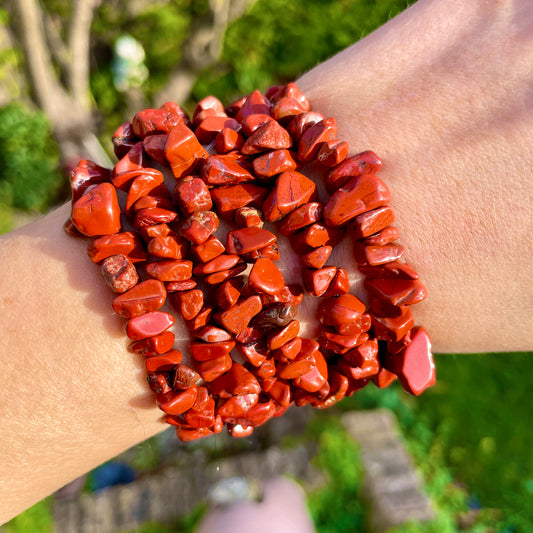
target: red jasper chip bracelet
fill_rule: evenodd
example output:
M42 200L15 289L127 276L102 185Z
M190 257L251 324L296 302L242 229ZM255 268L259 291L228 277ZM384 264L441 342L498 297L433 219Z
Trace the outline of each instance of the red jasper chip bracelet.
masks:
M348 157L348 143L337 139L336 121L311 110L309 102L294 83L270 88L264 95L257 91L225 108L214 96L206 97L197 104L191 119L173 102L139 112L113 134L113 145L119 161L111 171L84 159L71 174L72 214L65 227L70 235L90 237L88 257L100 265L105 282L118 294L113 303L114 312L125 318L130 351L144 356L149 384L168 423L177 427L177 436L185 442L220 432L225 425L231 436L243 437L293 404L327 408L371 382L382 389L397 378L406 391L417 395L436 381L429 337L423 327L415 327L411 306L426 298L426 291L413 268L400 260L405 250L396 242L399 236L389 204L390 192L377 175L382 163L371 150ZM367 306L350 292L350 282L344 268L327 263L333 248L349 235L353 240L353 252L368 295ZM288 237L301 262L303 286L287 283L275 262L280 258L278 235ZM320 328L316 340L301 336L297 313L305 293L318 298L317 318ZM162 310L167 300L182 317L191 333L189 366L183 363L182 353L174 348L173 313ZM325 188L332 195L323 203L319 202L316 182L305 174L306 166L315 162L325 170ZM225 235L218 229L222 218L230 228Z

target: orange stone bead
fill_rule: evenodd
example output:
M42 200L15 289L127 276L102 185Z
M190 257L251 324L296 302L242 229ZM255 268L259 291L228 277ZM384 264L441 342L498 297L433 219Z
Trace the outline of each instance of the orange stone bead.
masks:
M169 259L181 259L186 255L188 248L188 243L177 236L158 236L152 238L149 242L147 248L148 253L154 256Z
M129 212L133 205L141 198L150 194L151 191L162 184L163 184L164 180L163 174L161 172L154 169L146 169L143 173L134 178L129 188L126 204L126 211Z
M359 269L367 278L392 278L409 279L413 280L419 278L419 276L413 268L413 267L406 263L395 260L384 264L372 266L360 266Z
M295 142L299 142L303 134L308 129L314 125L324 120L325 117L320 113L311 111L300 114L294 117L291 121L286 127Z
M192 262L187 260L165 260L157 262L149 263L146 266L146 271L149 276L164 282L171 281L184 281L190 279L192 274Z
M233 129L229 128L223 128L217 135L215 139L215 147L218 154L224 154L236 150L240 149L244 143L244 139L242 135Z
M107 169L96 164L89 160L81 160L73 170L70 177L70 183L72 194L72 201L75 202L83 195L88 188L98 184L111 181L111 170Z
M129 350L140 355L151 356L163 354L169 351L173 346L175 339L174 332L166 331L159 335L133 342L128 346Z
M87 236L96 236L113 234L119 232L121 228L120 217L120 208L115 187L109 183L101 183L89 189L73 204L71 216L72 220L78 231Z
M174 324L175 319L171 314L159 311L153 311L130 319L127 324L126 331L128 337L134 340L138 340L156 336L161 334Z
M248 227L231 231L227 233L226 247L227 251L231 254L241 255L256 250L260 249L276 242L276 236L267 230L255 227Z
M231 417L233 419L244 418L249 409L258 403L259 395L257 394L245 394L243 395L233 396L229 398L217 408L216 413L219 417L220 415L224 421Z
M427 295L427 291L424 286L419 280L399 279L386 279L373 278L365 280L364 284L369 293L379 298L387 301L396 306L412 305L425 299Z
M329 118L317 123L305 130L300 140L298 150L298 160L302 163L309 163L315 159L323 143L329 141L336 140L337 132L336 120L333 118Z
M163 283L157 280L148 280L138 284L134 287L126 292L115 298L112 305L115 312L119 315L128 318L139 316L145 313L158 310L165 303L166 297L166 290Z
M206 325L194 333L195 337L199 339L209 343L218 342L222 342L226 341L231 340L231 336L226 330L210 325Z
M399 231L396 227L390 226L378 232L363 239L362 243L366 246L383 245L389 244L398 239L400 235Z
M212 211L196 211L180 222L180 231L182 236L196 245L204 243L211 235L215 233L219 225L219 220L217 215Z
M288 407L292 400L292 396L290 384L286 381L279 378L268 378L263 381L263 387L265 392L269 396L278 404L283 407Z
M249 275L248 282L249 287L255 291L270 294L277 294L284 286L284 279L282 274L277 267L274 262L269 259L263 258L258 258L252 268Z
M179 415L185 412L191 408L196 400L197 392L197 388L194 386L182 391L172 391L165 394L158 395L157 400L158 407L165 412L171 415Z
M157 207L143 209L137 212L134 219L134 224L137 229L152 225L172 222L176 218L177 214L175 212L165 209Z
M260 91L256 90L251 93L246 98L242 104L236 116L236 120L242 122L248 115L257 114L269 114L270 110L270 105L267 99L262 95Z
M286 149L291 147L293 143L292 139L289 134L280 124L275 121L268 121L263 125L256 129L240 149L241 154L251 155L267 151L267 150Z
M137 284L139 277L136 268L126 256L121 254L116 254L105 259L101 265L101 272L107 285L111 287L115 292L122 293L126 292Z
M206 382L210 382L222 375L230 369L233 363L230 355L224 355L219 357L196 363L197 369L201 376Z
M183 355L179 350L172 350L162 355L160 355L153 357L148 357L145 361L145 365L147 372L151 373L152 372L171 371L175 369L175 367L181 363Z
M210 343L198 342L191 342L190 345L192 356L196 361L205 361L218 358L229 354L235 345L235 341L225 341L221 342Z
M350 376L355 379L369 378L379 373L381 366L378 359L378 344L376 339L366 341L348 352L343 356L345 361L351 366Z
M170 130L165 147L165 154L166 158L170 164L174 177L179 178L191 174L196 168L201 160L208 157L208 153L198 140L192 131L185 124L179 124Z
M157 132L163 132L167 133L175 126L183 121L182 116L164 109L146 109L137 113L132 120L132 129L134 134L141 138L143 138L150 134Z
M225 329L235 334L237 334L245 329L248 325L251 319L262 310L262 306L260 297L256 295L249 297L230 308L229 309L217 314L215 318Z
M168 136L167 134L151 134L143 139L143 149L149 156L160 164L168 167L168 162L165 156L164 150Z
M201 177L207 185L217 186L222 185L232 185L240 183L254 181L254 177L251 173L248 165L242 157L236 157L234 153L209 156L201 168Z
M231 368L227 373L213 381L209 387L211 394L223 398L227 398L238 395L255 394L260 394L262 389L254 375L250 372L242 365L234 362Z
M271 221L275 221L294 210L305 203L313 200L316 194L316 186L314 182L299 172L293 171L284 172L278 176L274 187L266 199L263 205L263 211L267 220Z
M196 276L205 276L212 273L227 270L232 268L238 264L241 261L239 255L222 254L205 263L194 266L193 273Z
M217 305L222 309L226 310L236 304L240 296L244 284L242 278L233 278L223 282L217 289L216 298Z
M406 250L400 245L391 244L380 246L366 246L361 242L359 241L354 244L354 258L360 267L367 266L375 266L393 262L402 257Z
M346 141L334 140L329 140L322 144L322 145L318 152L317 157L318 162L327 167L333 167L339 164L347 157L349 149L349 145Z
M198 289L193 289L193 290L174 293L173 302L175 306L181 314L185 320L191 320L200 312L203 307L204 301L204 292Z
M333 266L326 266L318 270L303 269L303 279L307 292L314 296L321 296L326 292L334 277L337 271L337 267Z
M300 329L300 325L297 320L293 320L285 326L280 328L273 328L271 332L270 330L267 335L267 340L268 346L270 350L275 350L282 347L287 343L295 338L298 334Z
M319 221L322 216L322 205L317 202L308 202L295 209L283 219L279 227L281 233L286 236L293 234L298 230Z
M372 382L379 388L382 389L387 387L394 382L398 378L395 374L387 370L386 368L382 367L378 373L371 378Z
M318 315L319 320L322 324L335 326L336 325L352 323L359 319L365 311L365 305L355 296L351 294L345 294L338 297L330 297L319 302Z
M210 285L217 285L233 277L237 276L247 268L246 263L242 262L241 263L237 263L235 267L210 274L205 277L204 281Z
M359 239L367 237L382 230L393 223L395 218L392 209L386 205L361 214L355 217L354 222L354 236Z
M332 251L332 246L321 246L301 256L301 261L303 265L309 268L318 269L323 267L327 261Z
M256 367L260 367L265 361L269 352L267 345L263 340L256 341L247 343L237 343L236 347L240 354L251 364Z
M257 207L261 206L268 192L266 188L249 183L244 183L225 187L218 187L211 190L211 196L221 215L227 218L231 216L236 209L250 205Z
M323 213L325 223L329 226L339 226L346 223L360 214L378 207L385 205L389 202L391 197L390 192L386 186L377 176L369 174L363 174L363 175L353 178L342 187L334 192L325 206Z
M264 125L268 122L275 121L269 114L259 113L255 114L251 114L244 118L241 124L242 128L242 132L245 137L250 137L256 130Z
M134 233L127 232L108 235L106 235L96 239L89 244L87 252L89 257L93 262L97 263L108 257L118 254L128 255L134 248L138 239Z
M345 269L338 267L334 277L323 296L336 296L346 294L350 291L350 284L349 279L347 273Z
M179 181L174 190L174 195L177 203L181 211L186 215L193 213L194 211L205 210L210 210L213 204L209 189L202 179L189 176Z
M224 245L212 234L204 243L197 245L192 246L192 250L196 257L202 262L207 262L213 259L223 253L225 249Z
M277 149L263 154L255 158L253 162L254 173L258 176L268 178L283 172L297 170L295 169L299 166L294 158L293 152L285 149Z
M330 171L326 179L326 185L329 192L332 193L344 185L353 178L365 174L375 174L381 169L382 163L376 154L369 150L360 153L346 159Z
M184 390L196 385L199 382L200 378L199 374L194 370L188 366L180 364L178 364L175 368L173 383L173 388L177 390Z
M411 310L408 306L401 307L402 311L399 317L384 317L372 316L372 327L374 331L374 335L376 339L381 340L397 341L404 337L407 333L414 325L414 319Z
M235 119L223 116L211 116L205 118L198 126L195 130L195 135L202 144L209 144L214 140L218 133L225 129L231 129L237 132L240 128L240 124Z

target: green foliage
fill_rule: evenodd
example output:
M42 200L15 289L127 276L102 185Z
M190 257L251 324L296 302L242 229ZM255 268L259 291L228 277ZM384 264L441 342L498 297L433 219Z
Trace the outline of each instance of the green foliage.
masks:
M318 452L313 462L330 477L327 486L310 495L308 499L309 508L317 530L321 533L348 533L361 530L364 519L364 507L361 501L360 492L362 481L362 471L358 448L355 442L349 438L337 419L325 416L316 416L309 429L312 438L318 441Z
M47 498L33 506L3 526L3 533L27 533L31 532L40 533L52 533L53 529L52 504L52 498Z
M209 94L216 94L222 101L228 101L237 96L247 94L257 88L265 88L271 85L292 80L320 62L357 41L380 26L407 7L408 3L404 0L341 0L334 2L325 2L321 0L309 0L296 2L285 0L258 0L248 14L233 23L226 33L222 64L209 70L199 77L194 90L194 98L199 99Z
M12 103L0 109L0 160L3 164L0 168L0 205L7 207L13 207L24 210L43 211L58 200L60 190L64 180L57 168L58 160L58 154L57 147L51 135L50 127L43 113L30 111L20 104Z

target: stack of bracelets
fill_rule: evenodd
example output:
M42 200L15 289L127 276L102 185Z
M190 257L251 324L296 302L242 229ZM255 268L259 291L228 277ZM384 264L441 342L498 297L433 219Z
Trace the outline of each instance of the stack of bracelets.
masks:
M264 95L257 91L225 108L216 97L208 96L197 104L191 120L177 104L169 102L157 109L146 109L121 126L112 137L118 162L111 171L83 159L72 172L72 213L64 228L71 235L93 238L87 249L91 260L100 265L105 282L119 295L113 301L113 310L125 319L130 351L144 356L148 383L167 422L175 426L181 441L192 441L226 429L233 437L244 437L272 417L280 416L291 404L328 408L371 382L383 389L397 378L406 391L417 395L436 381L429 337L423 327L415 327L411 306L425 298L426 291L413 268L400 260L405 250L399 244L388 189L376 174L382 163L371 150L347 158L348 143L337 139L336 121L311 110L309 102L294 83L270 88ZM346 270L327 263L332 250L348 233L354 241L353 252L367 292L367 306L351 293ZM276 232L288 238L301 262L303 286L287 283L275 262L280 258ZM295 315L306 292L318 299L319 338L299 337L300 324ZM190 330L190 366L182 363L182 353L174 347L173 314L160 310L168 298ZM322 167L329 198L320 204L315 181L302 173L312 163ZM217 236L220 216L231 227L227 234Z

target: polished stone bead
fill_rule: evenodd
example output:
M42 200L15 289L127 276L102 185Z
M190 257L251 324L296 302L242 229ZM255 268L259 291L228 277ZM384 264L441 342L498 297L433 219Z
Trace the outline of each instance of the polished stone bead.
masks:
M210 95L198 101L194 109L193 114L193 123L197 126L205 119L203 113L209 111L212 112L206 116L226 116L225 110L223 105L218 98Z
M391 357L387 358L388 369L396 374L404 389L411 394L418 395L422 393L425 389L434 385L436 378L435 367L431 350L431 343L428 335L424 328L418 327L413 330L412 335L412 340L405 349L398 354Z
M257 404L259 399L259 394L242 394L244 395L233 396L229 398L217 407L216 414L222 417L223 421L229 418L236 419L245 417L250 408Z
M235 424L244 425L248 424L252 427L258 427L274 416L276 412L276 405L273 400L269 399L268 401L260 401L247 410L241 418L238 418L231 416L225 419L228 424Z
M118 254L122 254L128 256L133 250L138 239L134 233L127 232L108 235L106 235L96 239L89 244L87 252L89 257L93 262L97 263L108 257Z
M326 292L334 277L337 271L337 267L333 266L326 266L318 270L303 269L303 279L307 292L314 296L321 296Z
M276 236L269 231L261 228L253 227L249 227L245 228L242 228L228 232L226 242L227 253L241 255L264 247L276 242Z
M378 358L378 341L373 339L363 343L346 353L343 357L346 362L351 366L350 376L355 379L369 378L379 373L381 367Z
M347 272L342 268L338 267L333 279L324 293L323 296L337 296L349 293L350 289L350 284Z
M191 429L177 428L176 432L177 436L181 442L190 442L211 436L214 432L209 428L205 427L201 427L196 429Z
M190 122L189 118L187 114L177 103L172 101L168 101L161 105L160 109L170 113L170 112L181 116L185 124L189 124Z
M344 398L348 390L349 384L349 379L339 372L333 369L329 372L328 383L330 387L330 391L324 400L313 400L311 403L315 408L322 409L328 408L334 405Z
M313 200L316 195L316 186L314 182L299 172L293 171L284 172L278 176L274 187L266 199L263 205L263 212L267 220L271 221L275 221L294 210L305 203Z
M295 379L306 374L315 367L315 360L313 355L300 353L294 359L289 361L286 363L282 363L278 362L276 366L277 375L281 378L287 380Z
M227 270L232 268L238 264L241 261L239 256L230 254L222 254L207 262L197 265L193 269L193 274L196 276L205 276L212 273Z
M216 292L216 301L219 308L226 310L236 304L241 294L244 283L242 278L232 278L220 284Z
M262 310L261 298L257 295L253 295L239 302L232 307L215 315L216 320L227 330L235 334L237 334L245 329L249 324L251 319Z
M273 122L274 120L269 114L259 113L251 114L244 118L241 124L242 130L241 129L242 134L246 137L250 137L255 131L269 122Z
M198 177L191 177L189 176L179 181L174 190L174 195L176 202L182 213L187 215L200 210L210 210L213 204L209 190L203 180Z
M291 147L293 143L292 139L287 131L276 121L268 121L263 125L256 129L243 145L240 150L241 154L252 155L272 150L281 149L286 149Z
M294 117L306 111L300 104L297 100L291 97L285 97L276 101L271 107L270 111L273 118L283 124L287 124Z
M396 341L400 340L414 325L414 320L411 309L407 306L401 308L402 310L401 315L397 317L379 317L375 315L372 316L372 326L375 338L379 340Z
M370 278L365 280L364 284L369 293L380 299L386 300L395 306L412 305L425 299L427 295L427 291L424 286L419 280L401 279L397 278L389 279Z
M318 340L321 347L325 349L330 350L338 354L343 354L355 347L368 340L368 335L364 333L357 333L350 335L341 335L327 328L322 328Z
M339 324L334 325L333 327L338 334L345 335L353 335L362 333L367 332L370 328L372 323L371 321L371 317L368 313L364 313L357 318L352 322L345 323Z
M321 220L323 207L319 202L308 202L295 209L283 219L279 227L281 233L286 236L293 234L298 230Z
M167 282L165 285L168 292L177 292L195 289L198 283L192 279L187 279L189 280Z
M127 190L129 182L135 177L135 172L143 171L146 158L143 148L143 142L141 141L133 145L131 148L115 165L112 172L112 183L118 188L122 190Z
M73 204L72 209L71 218L78 231L87 236L97 236L113 234L119 232L121 228L120 217L121 212L115 187L109 183L101 183L86 190L82 196Z
M381 168L382 162L374 152L368 150L348 158L343 161L329 172L326 179L326 184L328 191L332 193L344 185L354 177L366 174L376 174Z
M363 174L363 175L353 178L342 187L336 190L325 205L323 213L325 223L329 226L338 226L346 223L360 214L384 205L388 203L391 197L390 192L386 186L377 176L369 174Z
M175 306L185 320L191 320L200 312L203 307L204 301L204 292L198 289L194 289L189 291L184 291L173 293L173 297L172 300Z
M287 304L294 307L300 305L303 299L303 290L300 285L290 284L291 285L286 285L277 293L273 295L263 294L260 295L263 306L270 306L271 304L278 303Z
M211 190L211 196L216 206L218 211L223 217L228 218L232 217L235 210L245 206L261 207L268 192L266 188L250 183L244 183L235 185L223 187L216 187Z
M387 206L383 206L361 214L355 217L354 222L354 236L359 239L367 237L382 230L394 222L394 214L391 208Z
M336 325L353 323L358 320L365 311L365 304L352 294L345 294L338 297L330 297L320 301L317 314L320 322L325 325L338 326Z
M235 119L222 116L211 116L205 118L198 126L195 130L195 133L199 141L203 144L209 144L216 138L217 134L225 128L234 130L238 132L240 128L240 124Z
M140 229L140 233L145 242L149 242L152 238L159 237L166 237L170 235L175 238L175 233L171 231L170 227L166 223L162 223L144 227Z
M164 260L156 262L148 263L146 266L146 271L149 276L164 282L178 281L178 282L190 279L192 274L192 262L188 260Z
M206 306L191 320L185 321L187 326L191 332L195 332L202 328L208 324L212 314L214 308Z
M124 255L120 254L116 254L105 259L101 265L101 272L105 282L109 286L116 292L123 293L134 287L138 283L139 277L136 269L132 262Z
M190 342L190 348L192 356L196 361L205 361L218 358L229 354L235 345L235 341L225 341L221 342L208 343L202 342Z
M206 241L201 244L192 246L192 251L194 255L198 258L198 260L204 263L210 261L224 252L225 248L221 241L212 234Z
M119 315L128 318L139 316L145 313L158 310L165 303L166 297L166 290L163 283L157 280L148 280L138 284L126 292L114 299L112 306L115 312Z
M328 366L322 354L319 350L314 350L311 352L315 362L315 366L306 373L293 380L294 385L307 391L313 393L318 391L327 383L328 375ZM301 353L296 357L300 357L305 352L305 348L303 346Z
M255 394L261 393L262 389L254 375L239 363L234 362L231 368L227 373L213 381L209 387L210 393L221 398L227 398L238 395Z
M139 142L139 138L134 135L131 122L126 122L120 126L119 126L112 136L112 141L115 155L120 159L125 156L128 152L135 144Z
M127 324L126 328L126 332L129 338L134 340L138 340L156 336L161 334L173 325L175 321L174 317L169 313L158 311L153 311L130 319Z
M305 131L314 125L324 120L325 117L322 114L317 112L309 111L296 116L292 119L286 127L289 133L295 142L299 142L301 138Z
M297 311L296 306L280 303L276 303L261 311L253 321L253 325L258 328L284 327L296 317Z
M247 264L243 262L239 262L233 267L226 270L223 270L209 274L204 278L205 282L210 285L218 285L229 279L239 275L241 273L247 268Z
M171 376L171 372L152 372L147 374L147 381L148 385L153 392L157 394L164 394L172 390Z
M294 339L298 334L300 329L300 325L297 320L293 320L285 326L280 328L275 328L267 333L267 340L268 346L270 350L275 350L282 347L288 342Z
M177 179L192 173L197 167L201 160L208 157L208 153L198 140L194 134L188 127L183 124L177 124L169 133L165 147L165 155L171 167L173 174Z
M194 335L197 339L202 340L209 343L218 342L222 342L231 340L232 336L225 330L212 325L206 325L194 333Z
M217 135L215 138L215 148L218 154L224 154L230 152L234 150L239 150L244 143L244 139L242 135L233 129L229 128L223 128Z
M373 266L382 265L393 262L400 258L404 255L405 250L401 245L391 244L380 246L365 246L362 242L358 241L354 245L354 258L360 267L367 266Z
M182 364L178 364L175 368L174 376L173 381L173 388L177 390L184 390L196 385L200 381L200 376L195 370L188 366Z
M232 153L209 156L206 160L201 169L201 177L207 185L215 186L228 185L233 185L241 183L254 181L254 177L250 171L250 167L242 156L237 156L232 151Z
M152 195L145 196L136 201L133 207L133 211L137 212L143 209L157 207L168 210L172 211L174 207L172 203L168 197L158 196L150 194Z
M276 354L281 357L287 360L293 360L298 354L301 350L302 346L302 338L296 337L286 342L276 350Z
M278 404L283 407L288 407L292 400L291 386L287 381L279 378L266 378L262 383L265 393L269 396Z
M156 207L139 210L135 215L134 224L137 229L152 225L172 222L176 218L177 214L173 211L157 207Z
M294 157L294 153L286 149L277 149L258 156L254 159L253 164L254 173L258 176L268 178L287 171L292 171L297 169L298 165Z
M129 212L135 203L141 198L150 194L152 190L163 184L164 180L163 174L159 171L154 169L144 169L146 170L133 179L129 188L126 203L126 211Z
M371 378L372 382L379 388L382 389L387 387L394 382L398 378L395 374L387 370L386 368L382 367L378 373Z
M237 226L242 228L245 227L254 227L263 228L264 222L262 218L262 213L259 209L252 207L241 207L236 209L234 213L234 221Z
M414 280L420 277L410 264L395 260L384 264L372 266L369 265L365 266L360 266L359 269L363 275L368 278L374 278L395 279L393 278Z
M249 274L248 284L251 289L257 292L272 294L278 293L285 286L283 275L277 267L274 262L269 259L259 258L254 264Z
M270 104L268 100L262 95L260 91L256 90L251 93L246 98L242 104L235 118L240 122L248 116L254 114L270 114Z
M150 134L160 132L169 133L173 127L183 122L183 118L178 114L162 109L146 109L137 113L132 120L132 125L133 133L138 137L143 138Z
M148 136L143 139L143 148L146 153L153 159L160 164L164 166L168 166L168 162L165 155L165 148L168 136L167 134L153 134Z
M177 365L181 363L183 355L179 350L172 350L162 355L145 358L145 365L147 372L171 371L175 369Z
M72 171L70 178L70 183L72 194L72 201L75 202L83 195L88 188L98 184L111 181L111 170L102 167L89 160L81 160L78 164Z
M251 364L256 367L261 366L266 359L269 353L269 348L264 340L256 340L256 341L245 343L237 343L236 347L240 354Z
M400 235L399 230L393 226L389 226L378 232L363 239L362 242L365 246L386 245L391 243L398 239Z
M216 358L198 362L196 364L197 369L201 376L206 382L210 382L222 375L230 369L233 363L230 355L224 355Z
M320 149L325 142L335 140L337 136L337 131L336 120L333 118L328 118L317 123L305 130L300 139L298 150L298 160L302 163L308 163L314 160L317 156Z
M170 331L166 331L159 335L133 342L129 345L128 349L134 353L147 356L151 356L163 354L169 351L173 346L175 339L174 333Z
M173 391L163 394L157 396L157 403L159 408L170 415L179 415L185 412L192 407L196 399L197 393L197 388L194 386L182 391Z
M336 140L329 140L324 143L319 150L317 156L318 162L327 167L333 167L339 164L347 157L349 149L349 145L346 141Z
M186 256L188 249L188 243L183 239L176 235L177 236L161 236L153 237L149 242L147 248L148 253L155 257L159 257L167 259L181 259Z
M204 243L211 235L215 233L219 225L219 220L217 215L212 211L196 211L180 222L179 227L182 236L196 245Z
M323 267L327 261L332 251L332 246L321 246L309 252L300 256L301 261L304 266L310 268L315 269L319 269Z

